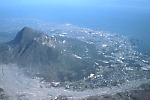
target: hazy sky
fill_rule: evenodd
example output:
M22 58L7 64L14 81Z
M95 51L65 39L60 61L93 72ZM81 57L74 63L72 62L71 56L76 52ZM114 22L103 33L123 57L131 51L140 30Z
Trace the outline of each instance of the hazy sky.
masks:
M149 8L150 6L150 0L1 0L0 2L0 6L8 6L13 5L11 6L22 5L34 6L37 5L35 6L46 5L44 6L48 5L59 6L57 5L72 6L97 6L112 7L136 7Z

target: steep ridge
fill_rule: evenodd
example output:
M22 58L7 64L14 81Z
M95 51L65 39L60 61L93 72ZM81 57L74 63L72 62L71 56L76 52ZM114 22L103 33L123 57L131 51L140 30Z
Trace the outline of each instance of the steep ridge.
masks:
M57 37L51 37L41 32L36 31L28 27L24 27L21 31L19 31L14 40L11 41L0 45L0 62L6 64L15 64L23 68L30 74L44 77L47 81L71 81L78 80L82 79L88 75L92 72L91 65L93 65L93 60L89 58L85 59L83 59L77 55L75 54L81 52L83 52L80 54L86 55L83 51L88 48L91 53L89 56L97 55L94 52L94 46L84 42L76 39L72 39ZM81 72L84 70L87 70L86 73ZM88 69L90 69L89 73L88 74ZM78 45L81 44L80 46Z

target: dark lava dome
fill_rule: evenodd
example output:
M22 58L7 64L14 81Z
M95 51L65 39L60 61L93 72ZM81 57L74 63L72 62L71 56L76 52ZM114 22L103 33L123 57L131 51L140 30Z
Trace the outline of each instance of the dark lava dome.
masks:
M48 81L74 81L82 79L87 76L92 72L94 72L94 69L92 67L94 63L93 58L96 58L96 52L95 46L82 41L76 39L72 39L61 37L51 37L41 32L37 31L34 30L28 27L24 27L21 31L19 31L15 38L11 41L7 43L0 45L0 62L6 64L16 64L22 68L25 68L30 75L35 75L43 77ZM90 57L85 59L82 59L83 55L84 57L88 56ZM84 52L87 48L88 50L88 54ZM81 58L80 55L76 55L76 53L79 54L83 54Z

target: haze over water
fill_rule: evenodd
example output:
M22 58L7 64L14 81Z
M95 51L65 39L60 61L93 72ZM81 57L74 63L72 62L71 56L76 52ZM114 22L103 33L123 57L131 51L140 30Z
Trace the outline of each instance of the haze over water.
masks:
M148 0L131 0L133 1L127 0L121 0L123 1L117 0L65 0L31 0L12 0L14 1L8 0L1 0L0 3L0 11L1 15L0 18L33 18L38 19L49 22L63 23L68 23L76 25L81 27L85 27L97 30L103 31L107 31L119 34L122 34L126 36L133 37L136 39L139 39L140 50L146 52L150 52L149 38L150 36L150 27L149 29L150 23L150 1Z

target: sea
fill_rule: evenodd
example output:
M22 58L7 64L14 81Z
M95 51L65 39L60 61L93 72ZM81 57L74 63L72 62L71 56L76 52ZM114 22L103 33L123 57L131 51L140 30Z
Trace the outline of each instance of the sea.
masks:
M71 1L64 0L60 1L56 0L57 1L40 1L40 0L36 2L35 0L29 2L25 1L17 1L19 0L12 1L6 0L8 1L1 1L1 5L0 10L1 14L0 18L32 18L48 22L62 23L63 24L68 23L76 25L80 27L83 27L101 31L108 31L114 33L123 35L132 38L137 41L138 39L139 50L143 52L150 53L149 36L150 30L149 25L150 27L150 21L149 2L146 0L142 1L144 2L138 0L134 2L135 1L120 1L116 0L112 1L103 1L105 0L97 1L99 0L91 1L84 1L86 0L78 1L73 0Z

